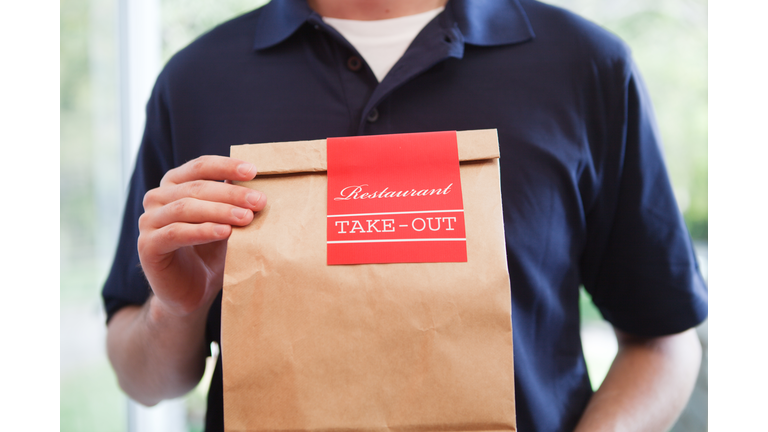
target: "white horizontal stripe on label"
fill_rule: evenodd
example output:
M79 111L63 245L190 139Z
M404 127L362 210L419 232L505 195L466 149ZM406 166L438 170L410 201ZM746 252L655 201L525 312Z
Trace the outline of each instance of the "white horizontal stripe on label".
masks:
M466 241L466 238L424 238L422 239L390 239L368 240L360 240L338 241L327 241L327 244L333 244L356 243L370 243L393 242L408 242L431 241Z
M463 212L463 208L458 210L448 210L416 211L392 212L372 213L350 214L331 215L327 215L328 218L335 217L342 217L363 216L386 215L402 214L439 213Z

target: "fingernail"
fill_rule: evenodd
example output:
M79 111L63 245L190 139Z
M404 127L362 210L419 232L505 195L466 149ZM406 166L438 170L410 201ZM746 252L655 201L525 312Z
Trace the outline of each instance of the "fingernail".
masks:
M252 205L257 205L261 199L262 198L262 194L257 192L250 192L247 197L247 201Z
M242 163L244 164L240 164L237 168L237 172L243 175L255 176L256 172L256 168L254 165L247 163Z
M225 225L218 225L214 227L214 232L217 236L222 237L226 236L229 232L229 226Z
M244 209L237 207L239 208L234 208L232 209L232 213L237 219L241 219L245 217L248 211L249 210Z

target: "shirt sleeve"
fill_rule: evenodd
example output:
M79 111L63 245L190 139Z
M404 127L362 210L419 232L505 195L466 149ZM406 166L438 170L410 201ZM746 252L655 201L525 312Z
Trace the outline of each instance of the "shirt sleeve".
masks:
M146 192L158 186L164 174L173 167L173 158L171 132L168 109L165 102L161 74L149 100L146 112L146 126L129 187L129 192L125 207L117 249L111 269L103 288L102 295L107 315L107 322L121 308L128 305L143 305L149 296L151 289L142 271L137 251L138 229L138 220L143 212L143 199Z
M657 336L677 333L697 325L705 319L708 313L707 288L701 276L688 232L675 200L664 162L649 96L634 63L628 60L623 73L623 90L613 96L611 111L624 114L608 127L621 142L605 144L618 150L605 152L610 155L603 166L602 193L586 215L588 238L581 264L582 282L605 319L622 331L642 336Z

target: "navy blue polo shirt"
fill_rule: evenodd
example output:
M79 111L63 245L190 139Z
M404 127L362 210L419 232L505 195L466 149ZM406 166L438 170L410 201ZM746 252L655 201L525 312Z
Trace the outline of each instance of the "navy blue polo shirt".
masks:
M444 11L428 24L380 84L352 46L301 0L274 0L267 5L217 27L174 56L160 74L147 107L147 124L132 180L115 262L102 292L109 317L127 304L144 304L150 291L139 265L136 246L143 194L158 185L165 172L203 154L229 155L229 145L315 139L339 136L496 128L499 136L503 211L512 300L518 429L525 431L563 431L573 429L592 393L582 352L579 328L579 285L587 288L604 317L620 330L651 337L679 332L698 324L707 316L707 291L698 270L687 232L675 202L663 161L650 101L627 47L612 34L564 10L529 0L486 1L450 0ZM207 431L222 430L221 360L209 392ZM220 340L220 298L210 310L207 339Z

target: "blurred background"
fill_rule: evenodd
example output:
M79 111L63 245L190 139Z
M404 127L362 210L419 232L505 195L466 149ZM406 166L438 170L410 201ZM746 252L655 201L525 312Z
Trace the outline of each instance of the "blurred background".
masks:
M143 127L144 106L157 73L174 53L216 24L267 3L261 0L61 0L61 88L60 275L61 302L60 425L64 432L155 431L174 432L202 430L209 373L190 395L147 410L129 401L119 389L105 354L105 318L99 294L114 253L126 190ZM657 114L667 162L678 203L688 225L705 279L707 275L708 192L707 133L708 92L707 87L707 0L553 0L548 2L565 7L609 29L629 44L649 88ZM593 387L599 386L617 349L611 327L605 324L586 293L582 291L582 338ZM673 431L707 431L707 323L697 328L705 353L697 387L687 409Z

